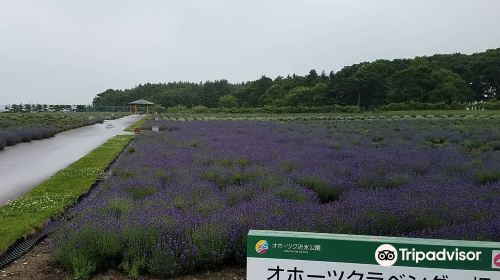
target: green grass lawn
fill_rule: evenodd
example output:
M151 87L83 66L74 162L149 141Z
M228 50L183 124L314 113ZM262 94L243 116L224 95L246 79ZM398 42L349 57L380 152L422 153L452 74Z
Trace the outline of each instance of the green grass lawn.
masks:
M141 118L141 119L127 127L125 130L125 131L134 132L136 128L138 128L142 127L145 123L145 122L151 118L150 116L145 116Z
M111 139L68 167L60 171L25 195L0 207L0 253L6 249L18 239L40 228L50 218L62 213L70 206L74 204L80 196L88 191L95 181L102 177L105 170L134 136L128 135L120 135Z

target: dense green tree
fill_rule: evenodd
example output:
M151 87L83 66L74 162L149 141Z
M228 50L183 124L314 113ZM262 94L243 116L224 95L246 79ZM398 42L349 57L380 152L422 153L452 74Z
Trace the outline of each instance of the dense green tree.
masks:
M260 97L259 103L262 104L268 104L273 105L278 104L282 104L284 98L287 92L283 88L280 84L276 83L275 84L268 88L264 94Z
M221 97L220 96L219 103L219 107L225 108L229 108L238 107L238 101L236 97L230 94L228 94Z
M312 86L318 81L319 77L316 71L317 70L311 69L309 73L305 78L305 84L308 86Z
M484 100L493 99L500 100L500 49L496 49L494 50L490 50L482 54L476 54L472 56L471 66L467 74L472 89L475 93L475 100Z
M300 106L298 105L303 106L309 103L309 99L311 98L311 90L309 87L305 86L298 86L290 91L285 97L285 103L287 106L291 106L295 107Z
M471 98L472 94L472 90L468 88L465 81L457 74L449 70L441 68L441 69L436 70L431 74L433 75L432 79L436 82L436 86L433 90L429 92L429 102L433 103L437 103L442 102L449 104L455 101L460 102L472 101Z
M383 104L387 95L388 87L388 80L395 71L395 67L390 61L384 60L378 60L374 62L362 65L354 74L352 81L357 92L357 106L361 108L366 108Z
M306 106L313 107L327 105L349 105L358 106L364 110L395 102L399 103L412 101L423 102L450 103L454 101L481 101L495 99L500 101L500 48L470 55L458 54L436 55L411 59L379 60L346 66L336 73L332 71L327 75L323 70L320 75L314 68L304 76L293 74L274 79L264 76L256 80L235 84L230 83L226 80L208 81L200 83L178 82L151 84L142 84L130 89L121 90L109 89L97 95L92 103L96 106L122 106L132 101L143 98L167 108L182 106L189 107L200 105L210 108L221 106L230 106L225 100L226 96L230 96L229 104L236 104L240 107L287 106ZM25 109L23 105L10 109L20 111ZM50 110L63 110L64 108L52 106Z
M438 68L425 61L419 61L408 68L395 73L390 80L390 89L387 98L387 103L392 103L412 101L426 103L434 103L439 102L450 103L454 101L471 101L472 92L467 86L465 81L457 74L449 70L442 68Z
M364 64L355 64L353 65L344 67L342 70L336 73L334 78L333 87L332 101L337 104L344 105L357 105L360 98L360 93L359 82L357 82L354 76L356 73Z
M427 94L436 87L435 83L432 79L432 68L428 65L414 65L406 69L399 71L392 76L389 82L390 84L387 99L387 103L392 103L409 101L424 102L428 102Z
M321 82L314 85L311 89L311 96L308 103L306 103L306 106L312 107L327 103L328 84Z

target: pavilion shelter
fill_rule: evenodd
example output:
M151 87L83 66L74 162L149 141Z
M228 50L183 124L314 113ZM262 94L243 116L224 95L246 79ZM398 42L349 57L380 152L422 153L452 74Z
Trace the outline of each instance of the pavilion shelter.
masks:
M151 112L153 112L152 107L155 105L152 102L142 99L129 103L129 111L132 113L136 114L143 113L148 114Z

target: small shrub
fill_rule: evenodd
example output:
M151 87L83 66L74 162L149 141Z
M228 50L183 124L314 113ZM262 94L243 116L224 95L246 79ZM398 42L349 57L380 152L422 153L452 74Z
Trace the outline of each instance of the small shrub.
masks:
M385 138L381 136L375 136L373 137L372 138L372 142L376 143L384 141Z
M469 170L470 166L462 164L450 163L445 168L446 173L454 176L459 175L467 174L468 170Z
M412 167L413 172L417 175L424 175L428 173L430 168L430 163L426 162L418 162L420 163L416 163L416 165Z
M412 219L412 223L408 225L408 231L425 230L429 229L438 228L442 226L443 222L439 215L428 213L414 213Z
M133 171L121 169L114 169L112 173L113 176L117 176L123 179L128 179L132 178L136 176L136 173Z
M137 279L141 271L143 271L147 268L147 264L149 260L149 252L151 252L153 246L157 243L158 233L154 229L134 228L124 231L124 249L122 262L120 267L125 270L130 278Z
M446 143L447 139L443 137L435 137L431 139L431 141L432 143L437 145Z
M488 146L494 151L500 151L500 140L495 140L497 141L492 141L488 143Z
M200 144L196 141L192 141L187 144L189 147L196 147Z
M477 176L480 183L483 184L494 183L500 181L500 171L480 171Z
M342 147L342 145L338 143L333 143L335 144L331 144L330 147L331 148L335 150L340 150Z
M174 204L178 209L185 210L188 208L188 202L186 198L180 195L176 195L174 198Z
M253 172L236 172L232 177L232 181L238 185L240 186L247 182L252 180L258 177L258 174Z
M132 197L133 200L139 200L144 198L155 194L156 193L156 189L154 187L148 186L131 186L133 187L128 187L126 190L128 194Z
M201 113L207 113L209 112L209 108L206 108L208 107L201 105L197 105L199 106L195 106L191 108L193 112L198 114Z
M169 107L165 110L169 113L176 113L187 112L190 110L185 106L181 105L177 105L175 106Z
M370 222L370 227L369 231L374 235L390 235L390 234L398 231L401 227L406 226L401 224L401 220L397 217L395 213L390 212L386 211L377 211L371 210L364 213Z
M206 198L199 201L195 204L195 212L200 214L204 216L206 216L217 210L221 209L225 206L221 202L215 199L206 199Z
M285 162L281 164L281 169L286 172L288 173L293 172L298 170L299 168L298 164L289 162Z
M477 167L481 167L483 165L483 161L480 159L475 159L471 161L472 166Z
M279 186L279 185L283 184L283 180L280 177L276 176L271 176L264 178L260 183L260 187L265 190L266 189L267 189Z
M123 199L114 198L109 200L107 204L102 208L101 208L103 212L107 214L116 218L120 218L123 214L127 213L131 207L131 203L129 200Z
M327 183L319 179L312 177L302 177L297 180L299 184L307 188L314 190L318 195L321 202L324 203L330 202L338 199L341 193L339 189L334 188Z
M384 181L376 177L363 177L359 179L358 180L358 185L363 188L366 189L375 189L384 187Z
M462 142L462 145L466 151L470 152L477 151L485 151L489 149L489 148L485 141L481 140L471 140L467 139Z
M201 268L209 268L222 263L225 259L228 244L226 235L227 234L222 224L206 223L194 228L192 232L192 240L193 244L196 249L196 258Z
M254 191L251 189L249 189L241 187L234 187L227 190L227 197L226 202L228 206L234 206L240 204L240 203L248 201L252 199L254 195Z
M304 202L307 200L307 196L292 189L282 189L277 192L278 197L294 202L299 202L297 203Z
M177 258L174 254L170 248L155 247L152 252L150 260L148 264L148 268L150 273L158 276L162 278L167 278L179 274L183 271L182 266L177 262Z
M228 182L227 181L224 175L220 172L216 170L208 170L203 173L202 177L207 180L212 182L216 183L219 188L221 188L225 187Z
M221 190L230 185L235 185L240 186L246 182L247 182L258 177L256 172L239 172L241 171L224 172L216 170L208 170L203 173L202 177L207 180L216 183Z
M238 166L242 167L246 167L250 166L251 162L250 160L246 159L221 159L216 161L216 164L220 166L227 167Z
M407 178L402 176L394 176L389 179L387 183L387 187L392 188L396 188L409 183L411 181Z
M118 256L122 248L119 237L116 233L109 232L94 225L88 225L78 232L74 232L68 237L58 242L54 255L56 260L60 262L67 269L73 273L76 278L83 279L88 279L93 273L102 269L110 265L114 259Z

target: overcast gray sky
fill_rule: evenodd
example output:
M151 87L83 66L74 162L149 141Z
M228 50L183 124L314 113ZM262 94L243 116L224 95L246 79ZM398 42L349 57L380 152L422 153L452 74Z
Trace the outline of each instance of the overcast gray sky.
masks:
M500 47L500 1L496 0L225 0L129 1L83 0L79 1L57 0L0 0L0 104L22 103L88 104L97 93L109 88L128 88L140 83L178 81L201 81L225 78L232 82L254 80L263 75L274 77L291 73L306 74L310 69L339 71L345 65L382 58L387 59L456 52L469 53Z

